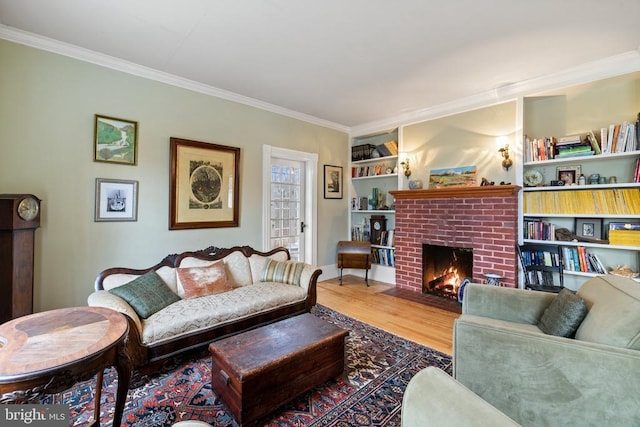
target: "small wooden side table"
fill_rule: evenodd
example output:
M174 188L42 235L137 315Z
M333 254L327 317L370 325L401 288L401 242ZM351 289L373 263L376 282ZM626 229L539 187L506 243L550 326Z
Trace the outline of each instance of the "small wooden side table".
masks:
M75 307L47 311L21 317L0 325L0 403L24 403L37 396L59 392L69 388L75 383L89 379L97 374L93 425L100 425L100 402L104 369L114 365L118 375L118 381L113 426L120 426L131 375L131 366L125 350L125 342L129 328L126 318L121 313L103 307Z

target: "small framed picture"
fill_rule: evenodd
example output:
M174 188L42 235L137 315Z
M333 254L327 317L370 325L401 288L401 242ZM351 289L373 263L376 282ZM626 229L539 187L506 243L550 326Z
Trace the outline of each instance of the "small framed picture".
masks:
M575 234L579 237L601 240L602 238L603 218L575 218Z
M563 181L565 186L575 184L577 184L579 178L581 174L581 165L573 165L571 166L561 166L557 167L557 175L558 181Z
M138 181L110 179L96 178L95 189L95 222L120 221L137 221L137 211Z
M94 161L130 165L137 165L138 127L138 123L134 121L98 115L95 115L94 140Z
M343 199L343 168L339 166L325 165L324 168L324 199Z

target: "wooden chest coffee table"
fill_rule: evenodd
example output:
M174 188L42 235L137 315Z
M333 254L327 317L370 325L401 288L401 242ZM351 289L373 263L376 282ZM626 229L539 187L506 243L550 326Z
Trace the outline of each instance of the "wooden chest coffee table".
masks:
M234 416L239 425L254 425L260 417L272 412L281 405L315 386L341 374L344 368L344 341L349 332L308 313L287 319L211 343L208 349L212 355L212 388Z

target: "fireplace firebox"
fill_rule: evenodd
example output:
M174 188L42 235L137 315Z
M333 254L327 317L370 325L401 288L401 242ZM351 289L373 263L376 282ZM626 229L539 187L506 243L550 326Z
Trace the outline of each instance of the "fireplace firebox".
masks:
M451 299L458 299L458 288L465 278L471 278L473 271L473 250L468 248L463 248L426 244L422 244L422 292L426 294L431 294Z

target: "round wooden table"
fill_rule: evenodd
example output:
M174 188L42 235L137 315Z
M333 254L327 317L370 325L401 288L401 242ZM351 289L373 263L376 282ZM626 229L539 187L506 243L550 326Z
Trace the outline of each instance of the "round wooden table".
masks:
M118 375L118 381L113 426L120 426L131 375L131 366L125 350L125 341L128 331L128 324L124 315L111 309L96 307L75 307L48 311L20 317L0 325L0 403L24 403L40 395L56 393L69 388L77 382L87 380L97 374L94 413L94 425L100 422L100 402L104 369L114 365Z

